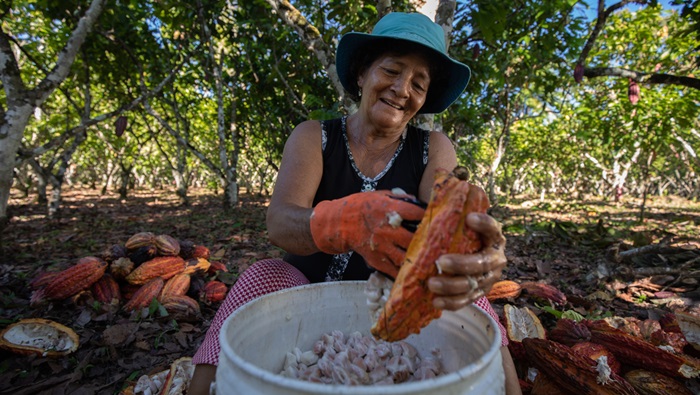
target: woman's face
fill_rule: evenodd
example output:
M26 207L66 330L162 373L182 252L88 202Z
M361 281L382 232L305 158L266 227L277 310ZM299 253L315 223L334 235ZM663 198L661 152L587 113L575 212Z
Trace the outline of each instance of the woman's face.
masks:
M403 127L417 112L424 104L430 82L429 65L426 59L417 54L400 55L384 54L374 61L366 71L359 76L358 85L362 90L360 107L374 122L383 127Z

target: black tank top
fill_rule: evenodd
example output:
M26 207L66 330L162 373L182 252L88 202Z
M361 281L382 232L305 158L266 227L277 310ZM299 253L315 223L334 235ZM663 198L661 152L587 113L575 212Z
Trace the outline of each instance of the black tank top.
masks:
M341 198L360 191L387 190L398 187L417 197L421 179L427 164L430 132L413 126L409 126L393 157L384 170L372 180L361 174L354 163L347 139L345 123L346 117L322 122L323 142L323 175L314 200L314 206L321 201ZM366 264L360 254L351 253L334 255L318 253L307 256L287 254L284 259L302 272L312 283L328 281L349 280L366 280L374 270Z

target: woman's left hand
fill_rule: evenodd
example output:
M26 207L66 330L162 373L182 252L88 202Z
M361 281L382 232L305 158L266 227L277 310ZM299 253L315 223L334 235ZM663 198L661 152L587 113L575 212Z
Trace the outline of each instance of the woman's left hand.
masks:
M467 216L467 225L473 230L480 234L483 247L479 252L471 254L447 254L440 256L436 262L439 266L442 274L429 279L428 288L437 295L433 301L434 306L439 309L456 310L466 306L488 293L494 283L500 279L507 262L505 251L506 240L501 230L501 224L487 214L472 213Z

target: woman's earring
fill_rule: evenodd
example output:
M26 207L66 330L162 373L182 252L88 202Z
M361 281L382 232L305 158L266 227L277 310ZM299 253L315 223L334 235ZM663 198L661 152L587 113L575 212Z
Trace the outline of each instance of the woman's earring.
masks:
M362 88L358 88L358 97L360 97L361 99L362 95Z

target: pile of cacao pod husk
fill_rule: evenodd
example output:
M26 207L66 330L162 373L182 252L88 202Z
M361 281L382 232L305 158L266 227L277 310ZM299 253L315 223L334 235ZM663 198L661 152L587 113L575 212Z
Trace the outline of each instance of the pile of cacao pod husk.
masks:
M28 283L33 290L30 303L36 307L51 302L70 301L79 305L92 304L110 310L141 314L157 300L173 320L192 321L200 317L200 304L212 305L223 300L228 292L228 286L218 279L219 273L229 271L222 262L210 261L211 253L207 247L188 241L180 241L169 235L157 235L151 232L140 232L130 237L124 245L112 245L100 254L81 258L65 270L42 272Z
M487 296L490 301L506 300L500 319L506 329L510 351L515 363L523 394L660 394L691 395L700 390L700 316L681 311L668 312L660 319L641 320L633 317L612 317L601 319L587 319L580 316L572 318L558 318L546 329L535 312L526 306L518 307L514 305L521 296L565 310L566 296L550 284L503 280L496 283Z

